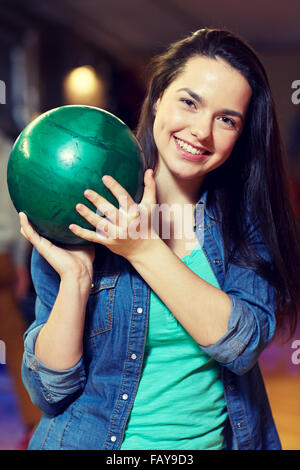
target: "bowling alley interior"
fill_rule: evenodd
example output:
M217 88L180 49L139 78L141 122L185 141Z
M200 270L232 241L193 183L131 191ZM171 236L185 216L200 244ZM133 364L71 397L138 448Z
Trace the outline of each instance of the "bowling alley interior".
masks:
M23 334L34 320L36 295L30 272L31 247L20 233L19 220L8 194L6 178L6 166L13 145L19 134L29 123L48 110L67 105L83 105L101 108L119 117L134 133L146 88L149 59L170 42L202 27L225 27L244 37L258 52L266 67L273 92L285 149L294 211L300 224L300 31L299 27L300 3L296 0L291 0L289 9L284 3L275 4L270 0L253 0L249 2L222 1L202 2L190 0L83 0L25 0L5 0L0 3L0 202L0 446L0 450L18 451L27 449L30 438L41 417L41 412L30 400L21 379L21 364L23 353ZM259 362L283 451L300 450L300 316L293 336L275 337L262 353ZM8 250L2 242L2 237L10 237Z

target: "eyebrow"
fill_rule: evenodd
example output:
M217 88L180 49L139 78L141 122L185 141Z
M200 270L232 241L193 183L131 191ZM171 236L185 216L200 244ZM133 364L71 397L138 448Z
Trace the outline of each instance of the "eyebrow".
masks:
M177 92L181 91L185 91L194 99L201 104L205 104L205 100L200 96L199 95L188 88L180 88L182 89L178 89ZM223 109L219 111L223 114L239 117L243 122L244 118L243 116L240 112L230 109Z

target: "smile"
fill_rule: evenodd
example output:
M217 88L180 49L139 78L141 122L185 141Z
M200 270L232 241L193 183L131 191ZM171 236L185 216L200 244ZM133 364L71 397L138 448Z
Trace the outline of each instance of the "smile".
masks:
M209 155L210 153L210 152L204 149L203 150L195 147L182 140L177 137L174 136L175 139L177 143L181 148L190 153L194 155Z

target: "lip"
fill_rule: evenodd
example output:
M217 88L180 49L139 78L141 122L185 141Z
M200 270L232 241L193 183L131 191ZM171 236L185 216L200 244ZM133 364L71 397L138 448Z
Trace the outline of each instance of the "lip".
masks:
M210 157L210 154L202 155L198 155L188 152L181 147L179 145L177 141L175 136L172 137L174 137L174 141L177 149L183 158L190 161L195 161L195 162L203 160L205 158ZM182 140L184 139L179 139Z

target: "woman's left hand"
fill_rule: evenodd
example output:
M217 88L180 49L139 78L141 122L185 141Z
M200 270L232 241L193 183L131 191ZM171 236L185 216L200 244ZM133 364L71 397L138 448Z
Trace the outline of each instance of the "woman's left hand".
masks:
M86 190L84 194L87 199L98 209L95 213L86 206L82 204L77 204L76 209L80 215L96 228L96 231L85 229L72 223L69 228L73 233L82 238L91 242L100 243L106 246L113 252L127 258L148 246L153 238L159 238L151 224L151 213L153 208L156 203L156 186L153 174L153 170L147 169L144 175L144 193L141 201L138 205L128 193L113 177L106 175L102 178L103 182L119 202L119 209L97 193L91 190Z

